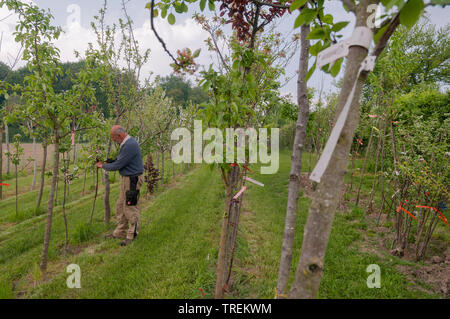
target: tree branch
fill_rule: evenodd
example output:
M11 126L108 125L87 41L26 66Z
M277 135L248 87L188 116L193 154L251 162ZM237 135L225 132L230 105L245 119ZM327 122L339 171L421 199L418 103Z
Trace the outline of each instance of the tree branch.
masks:
M342 0L343 5L350 11L354 13L356 13L356 6L354 2L354 0Z
M279 3L271 3L259 0L252 0L253 3L260 6L268 6L276 8L285 9L289 9L290 6L281 4Z
M400 23L400 10L393 19L392 19L383 35L380 38L376 46L372 52L371 55L378 57L384 49L386 46L389 39L392 35Z
M177 66L181 67L178 62L170 52L167 48L165 43L159 35L156 30L154 26L154 0L152 0L151 3L150 16L151 28L157 38L162 45L165 51L171 58Z

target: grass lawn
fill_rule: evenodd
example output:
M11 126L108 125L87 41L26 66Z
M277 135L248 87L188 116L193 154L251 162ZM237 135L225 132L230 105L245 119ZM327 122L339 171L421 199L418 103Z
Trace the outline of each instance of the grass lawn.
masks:
M138 239L127 247L118 247L118 240L105 240L102 235L113 227L102 224L103 196L98 197L93 226L87 226L92 202L92 192L83 197L73 195L68 208L71 253L64 255L61 250L64 240L64 228L62 216L58 206L53 222L48 275L42 276L38 269L45 223L43 216L30 216L11 225L14 212L14 202L11 198L1 203L7 210L6 216L0 218L0 256L0 297L9 298L212 298L215 284L215 270L224 198L223 186L217 170L199 166L182 176L178 176L148 200L142 202L141 217L141 229ZM265 188L249 183L245 196L244 207L239 230L238 242L232 278L233 288L227 298L273 298L277 279L286 208L290 162L289 150L280 153L280 171L273 175L260 175L258 167L253 167L251 177L265 184ZM372 227L361 208L349 205L349 209L336 214L325 260L325 271L319 294L319 298L431 298L440 296L424 292L408 281L395 267L409 262L386 255L361 251L360 247L366 243L362 234ZM302 192L299 204L291 281L293 279L301 247L303 227L306 221L309 199ZM66 266L75 263L81 267L81 289L69 289L66 285ZM381 269L381 289L369 289L365 283L369 274L365 269L371 264L378 264ZM118 185L113 183L111 198L114 204L118 189ZM79 179L72 187L74 195L82 189ZM32 195L25 194L21 197L24 202L31 201ZM304 154L304 168L308 167L309 155Z

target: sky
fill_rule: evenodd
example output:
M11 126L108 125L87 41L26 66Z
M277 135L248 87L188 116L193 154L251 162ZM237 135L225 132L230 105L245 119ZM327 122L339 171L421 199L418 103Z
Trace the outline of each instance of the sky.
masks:
M55 19L52 23L62 27L64 32L55 44L60 49L61 61L77 61L73 50L83 53L89 42L95 43L95 36L90 26L94 15L96 15L103 4L104 0L27 0L45 9L50 9ZM169 50L175 55L177 49L188 47L192 50L202 49L200 56L197 60L202 67L208 68L211 63L212 55L207 51L204 41L209 35L191 19L194 12L201 12L197 3L196 3L189 6L189 12L181 15L177 14L177 21L175 25L170 25L167 21L159 18L155 18L155 28L166 43ZM149 11L145 9L146 0L128 0L127 5L127 10L134 23L134 34L142 51L150 48L151 52L149 61L142 69L142 79L149 78L153 79L157 75L165 76L171 74L172 70L170 66L171 60L163 50L150 28ZM19 51L20 47L14 40L13 34L17 18L5 8L0 8L0 31L2 38L0 52L0 61L11 65ZM344 40L351 35L354 25L354 15L345 12L340 1L326 1L326 13L332 13L335 21L350 21L349 25L342 31ZM298 68L299 51L292 59L286 69L286 78L292 78L289 82L281 81L285 83L280 90L283 95L290 94L295 100L296 96L296 72ZM343 74L343 70L335 79L317 69L307 85L318 89L322 88L325 93L336 89L332 84ZM450 23L450 6L444 7L430 7L426 9L431 20L438 28ZM109 0L106 18L108 24L117 23L118 19L123 16L121 0ZM296 33L299 29L293 30L294 21L298 13L284 15L276 25L276 29L284 35ZM16 68L25 65L25 61L18 61ZM230 29L224 31L230 32Z

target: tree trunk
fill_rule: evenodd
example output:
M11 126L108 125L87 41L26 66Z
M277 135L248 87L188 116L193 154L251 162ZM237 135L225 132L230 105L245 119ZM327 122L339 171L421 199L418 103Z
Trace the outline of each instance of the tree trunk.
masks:
M156 151L156 163L157 169L159 176L160 179L161 177L160 169L159 156L159 151ZM159 185L159 184L158 180L155 185L155 190L157 190Z
M6 152L7 154L10 150L9 143L9 129L8 124L5 123L5 138L6 148ZM6 173L9 174L10 174L10 160L8 156L6 159Z
M104 200L104 222L109 225L111 217L110 194L110 187L109 172L105 170L104 175L104 185L105 189ZM112 145L112 141L109 141L107 155L109 157ZM98 177L98 169L97 171L97 179ZM98 182L97 180L97 184L98 186ZM117 119L116 122L117 124Z
M235 165L227 175L227 180L225 190L225 205L224 209L225 211L222 219L220 239L219 244L219 248L217 266L216 272L217 278L216 277L215 298L218 299L223 299L226 286L225 288L225 283L227 272L227 239L229 231L230 206L233 195L236 190L238 180L239 172L239 167Z
M36 212L40 211L40 207L43 194L44 187L45 181L45 172L46 168L47 154L48 146L46 141L44 141L43 146L43 161L41 171L41 175L40 180L41 178L39 192L36 207Z
M15 190L16 195L15 201L16 215L16 219L18 216L18 166L19 165L15 164L15 179L16 183Z
M165 161L164 151L163 150L161 157L161 186L165 185L164 184L164 173L165 165L164 161Z
M57 178L56 185L55 194L54 205L57 206L58 204L57 205L58 197L58 191L59 181Z
M67 183L65 180L64 185L64 193L62 207L62 211L64 220L65 230L65 251L67 251L68 243L68 227L66 214L65 210L66 196L66 191Z
M66 176L64 176L64 191L62 207L62 211L64 220L65 232L65 244L64 251L67 252L68 242L68 227L66 214L65 210L66 198L66 190L68 190L68 188ZM68 161L70 161L69 156L69 154L67 154ZM67 170L67 166L66 166L66 170ZM67 165L66 163L64 164Z
M96 171L96 178L95 191L93 203L90 218L89 225L91 225L93 220L93 215L95 210L95 206L98 193L99 174L99 169L97 166ZM105 221L106 223L106 220Z
M277 287L277 294L278 298L287 297L289 275L291 267L293 246L298 206L298 201L302 163L302 156L306 135L306 127L309 114L309 105L307 95L307 84L305 79L308 69L309 47L309 40L306 39L310 29L309 25L301 25L301 51L299 65L299 74L297 83L298 101L299 108L293 147L287 207L280 265Z
M40 269L44 272L46 271L48 259L48 252L50 240L52 220L53 210L53 206L56 184L57 184L59 169L59 140L56 136L54 147L54 160L53 173L50 191L48 201L47 215L46 222L46 228L44 236L44 242L42 256L40 265Z
M359 121L359 99L362 86L368 74L363 73L358 79L357 77L361 63L367 55L367 49L359 46L351 46L348 53L347 65L344 76L344 80L337 107L337 115L341 112L356 80L356 84L353 99L350 106L348 117L337 144L332 154L329 164L322 177L317 189L313 194L305 227L302 250L295 279L289 295L290 298L316 298L323 274L324 259L335 212L341 196L341 191L348 164L348 157L356 128ZM364 26L367 18L366 6L359 4L356 26Z
M74 143L73 148L73 156L72 161L74 165L76 161L76 143Z
M33 166L33 177L31 189L34 190L35 186L36 186L37 172L37 150L36 139L37 138L33 137L33 157L34 161Z

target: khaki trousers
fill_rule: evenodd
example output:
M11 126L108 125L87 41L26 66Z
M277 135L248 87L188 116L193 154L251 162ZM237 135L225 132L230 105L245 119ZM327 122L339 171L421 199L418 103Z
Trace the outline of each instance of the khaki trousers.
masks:
M117 226L113 233L114 236L120 238L134 239L134 234L139 234L140 211L139 207L139 203L135 206L126 206L126 191L130 190L130 176L121 176L121 184L119 197L116 204L116 214ZM138 181L136 188L138 190L140 189L143 183L143 179L142 175L140 175Z

